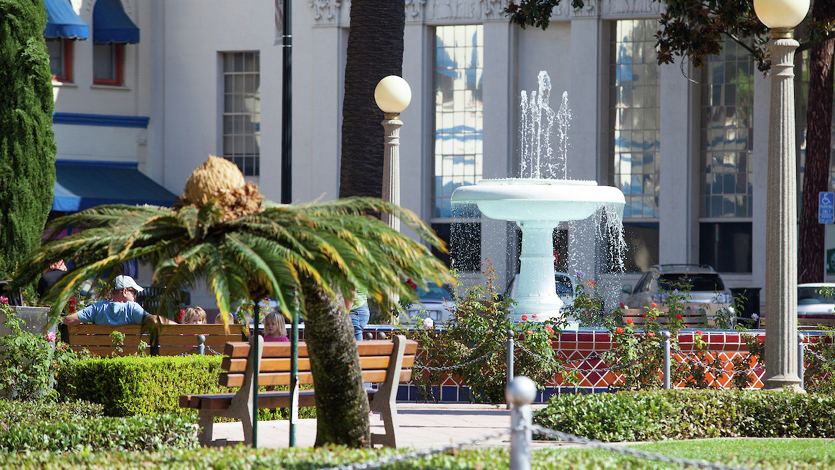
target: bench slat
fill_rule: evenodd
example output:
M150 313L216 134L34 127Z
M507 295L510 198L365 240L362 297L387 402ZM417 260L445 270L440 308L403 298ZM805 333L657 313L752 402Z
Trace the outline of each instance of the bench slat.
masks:
M291 367L290 358L270 358L264 357L260 363L259 370L263 372L282 371L288 371ZM385 369L389 366L390 356L361 356L360 359L362 369ZM250 358L234 358L224 357L221 366L222 369L229 372L244 372L247 364ZM299 371L310 371L310 363L309 358L299 357L297 365ZM414 363L414 356L408 356L403 359L403 368L411 368Z
M391 355L394 346L390 340L369 340L356 342L360 356L375 355ZM262 357L290 357L290 342L284 343L264 343ZM231 342L226 345L224 355L235 358L246 357L250 355L250 346L248 342ZM417 342L410 340L406 342L405 355L414 355L417 350ZM298 350L299 357L308 356L305 342L299 342L298 346Z
M259 386L290 386L290 372L267 372L258 374L258 382ZM239 387L243 385L244 379L244 373L221 373L219 379L219 385L229 387ZM386 379L387 370L362 370L363 382L382 382ZM300 385L310 385L314 383L312 373L299 371L298 376ZM399 382L408 382L411 378L411 369L405 369L401 371Z

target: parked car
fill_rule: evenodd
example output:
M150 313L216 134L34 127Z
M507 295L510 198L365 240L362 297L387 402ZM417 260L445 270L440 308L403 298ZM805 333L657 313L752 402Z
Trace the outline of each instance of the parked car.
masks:
M580 283L574 277L569 274L561 272L555 272L555 289L557 294L563 302L562 310L573 304L575 298L580 287ZM518 288L518 280L519 274L514 275L505 292L505 298L515 299Z
M414 303L406 309L405 314L401 314L401 323L411 323L414 317L418 317L422 319L431 318L436 324L446 322L454 311L456 300L452 286L447 284L440 286L433 283L428 283L426 289L418 289L418 301Z
M714 315L716 311L724 308L733 312L732 304L733 300L731 292L725 285L720 276L711 266L705 265L681 264L653 265L642 277L632 289L632 286L623 286L623 292L631 295L624 301L625 308L642 308L649 307L654 303L659 306L666 301L666 295L673 290L685 288L689 290L689 300L686 307L693 308L704 308L709 319Z
M835 283L809 283L798 285L797 308L798 317L802 317L808 314L820 314L824 313L831 314L835 314Z

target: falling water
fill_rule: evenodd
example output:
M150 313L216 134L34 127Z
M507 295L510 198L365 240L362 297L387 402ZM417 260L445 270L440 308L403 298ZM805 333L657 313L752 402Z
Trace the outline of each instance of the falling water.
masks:
M558 124L557 129L559 140L559 150L560 158L558 163L562 163L562 173L563 179L568 179L567 172L568 150L569 146L568 141L568 134L572 115L569 107L568 106L568 96L567 92L563 92L560 108L556 115L557 122Z

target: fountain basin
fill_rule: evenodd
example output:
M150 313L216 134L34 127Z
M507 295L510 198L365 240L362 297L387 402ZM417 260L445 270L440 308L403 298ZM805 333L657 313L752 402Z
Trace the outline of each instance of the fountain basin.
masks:
M507 179L483 180L475 185L458 187L453 193L451 199L453 203L470 203L477 204L482 213L487 217L498 220L525 221L558 221L581 220L587 218L603 205L623 205L625 201L623 194L619 189L607 186L599 186L595 181L540 179L506 178Z

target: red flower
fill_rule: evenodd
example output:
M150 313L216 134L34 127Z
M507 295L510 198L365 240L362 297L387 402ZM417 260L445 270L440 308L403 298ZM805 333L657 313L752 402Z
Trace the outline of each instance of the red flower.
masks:
M616 329L616 333L618 334L622 334L624 330L622 329L624 328L619 327Z
M554 332L553 330L550 326L546 325L545 327L546 331L547 331L551 334L555 333Z
M642 314L642 318L647 318L647 316L644 312L644 314Z
M703 333L699 330L697 330L696 333L697 335L701 335Z
M682 319L682 315L680 314L676 314L676 318L680 320Z
M624 303L621 302L619 305L620 308L624 308L625 307Z
M522 315L521 319L523 320L521 321L527 321L528 319L527 315Z
M533 332L529 330L527 332L528 335L533 335Z
M652 332L647 332L647 336L649 337L653 337L656 335Z
M628 324L632 324L633 322L634 321L630 318L627 318L626 321Z
M651 305L652 308L656 308L657 306L657 304L653 302Z
M413 289L417 289L417 286L414 282L407 278L406 283Z
M536 319L537 318L537 314L532 314L532 318Z

